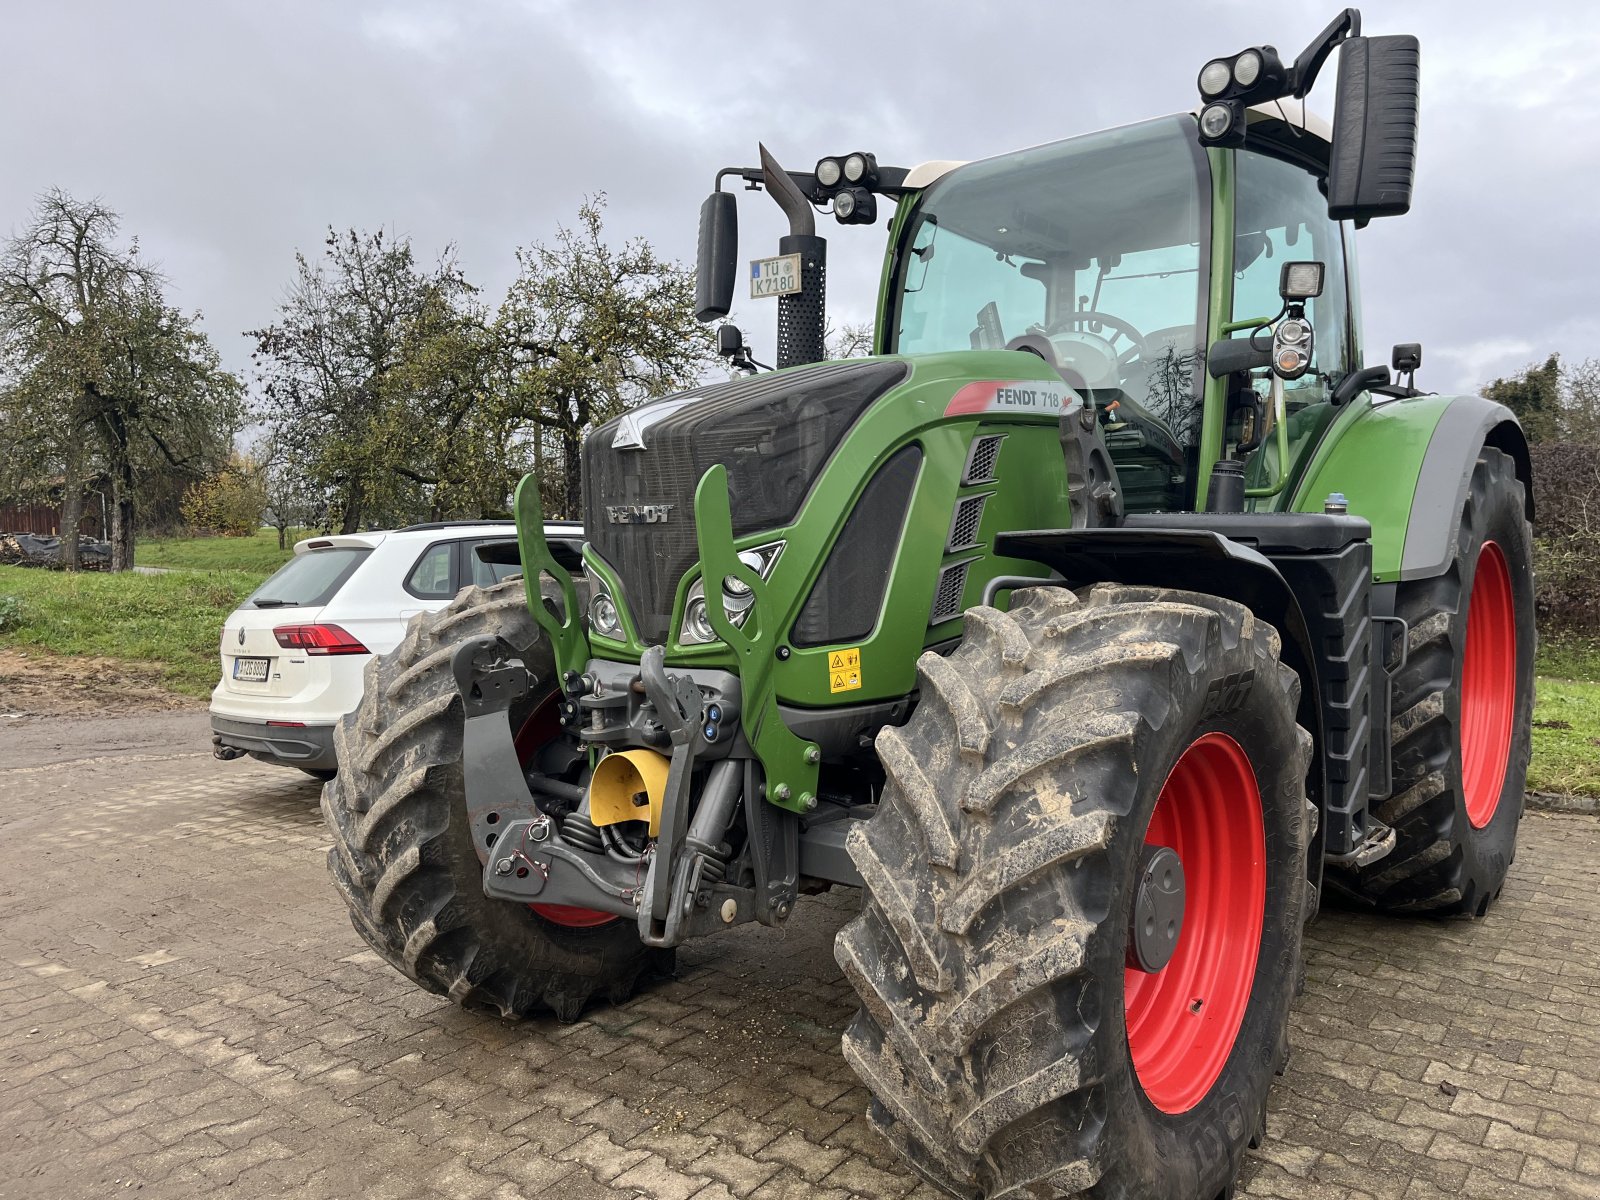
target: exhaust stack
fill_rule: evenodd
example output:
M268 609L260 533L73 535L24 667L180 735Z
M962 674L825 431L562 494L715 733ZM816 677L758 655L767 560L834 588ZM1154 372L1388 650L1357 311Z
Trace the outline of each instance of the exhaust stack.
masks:
M778 297L777 365L778 369L825 360L826 240L816 234L814 213L810 201L765 146L760 145L760 155L764 186L789 219L791 232L779 240L779 253L801 255L800 292Z

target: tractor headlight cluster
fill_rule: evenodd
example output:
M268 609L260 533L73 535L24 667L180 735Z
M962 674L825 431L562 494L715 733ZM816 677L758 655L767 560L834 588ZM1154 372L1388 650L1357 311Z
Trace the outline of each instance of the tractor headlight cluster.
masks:
M691 585L685 603L684 615L678 640L683 645L707 644L719 640L710 619L703 577ZM749 614L755 599L752 589L737 577L730 575L723 580L720 595L725 615L735 626L742 626ZM786 543L780 541L740 551L738 556L742 564L754 571L764 580L768 577Z
M1287 88L1287 75L1274 46L1261 46L1247 49L1235 55L1210 61L1200 71L1197 82L1203 103L1199 121L1202 145L1243 145L1247 109L1249 105L1281 97Z
M876 218L875 188L879 182L877 161L874 155L866 152L853 152L844 156L831 156L819 160L814 171L815 178L826 199L832 199L834 215L841 224L872 224Z

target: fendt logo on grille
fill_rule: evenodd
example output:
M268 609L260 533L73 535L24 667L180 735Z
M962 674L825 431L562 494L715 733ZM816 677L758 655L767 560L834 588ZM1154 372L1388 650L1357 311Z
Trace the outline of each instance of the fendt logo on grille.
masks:
M614 524L661 524L669 521L674 504L644 504L640 505L606 505L607 520Z

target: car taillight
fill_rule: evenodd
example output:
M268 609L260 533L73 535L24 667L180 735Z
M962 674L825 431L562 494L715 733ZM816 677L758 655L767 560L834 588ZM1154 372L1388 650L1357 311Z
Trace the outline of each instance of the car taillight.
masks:
M363 644L340 626L333 624L313 624L309 625L288 625L275 628L273 632L278 644L285 649L300 650L309 655L338 655L371 653Z

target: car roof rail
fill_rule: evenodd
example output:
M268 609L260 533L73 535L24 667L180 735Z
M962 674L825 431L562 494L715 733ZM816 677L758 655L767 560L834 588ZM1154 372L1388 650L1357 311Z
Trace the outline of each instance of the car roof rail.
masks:
M515 521L511 519L461 519L416 523L400 528L397 532L423 531L469 527L496 526L515 526ZM582 529L582 522L574 520L547 520L544 525L576 529Z
M401 528L397 532L404 532L434 530L478 526L513 526L515 522L509 519L463 519L461 520L448 520L416 523Z

